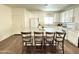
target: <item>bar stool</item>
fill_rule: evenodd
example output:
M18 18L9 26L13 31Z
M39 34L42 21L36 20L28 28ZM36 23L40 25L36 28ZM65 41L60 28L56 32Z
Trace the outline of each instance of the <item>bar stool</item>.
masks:
M65 32L56 32L55 35L55 40L58 47L58 48L62 50L62 51L64 55L64 42L66 34Z
M21 32L22 38L22 53L24 49L25 46L27 48L26 52L29 53L27 52L31 53L33 42L32 35L31 37L31 32ZM29 50L31 51L28 51Z
M54 42L55 44L54 40L55 42L54 38L55 34L54 32L46 32L45 43L45 49L46 53L47 51L51 53L52 51L55 52L56 50L55 48L54 50L55 46ZM49 51L46 49L49 48ZM53 48L53 51L52 49Z
M44 45L43 44L44 40L43 35L44 37L44 33L42 32L34 32L34 38L35 48L35 52L41 53L43 53L43 47ZM38 51L39 49L39 52Z

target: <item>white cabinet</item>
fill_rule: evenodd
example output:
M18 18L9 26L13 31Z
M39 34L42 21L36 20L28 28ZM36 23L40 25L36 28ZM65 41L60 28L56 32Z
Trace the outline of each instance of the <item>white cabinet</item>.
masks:
M62 23L67 25L66 26L67 31L66 29L67 37L68 41L69 41L75 45L76 46L78 46L78 37L79 33L78 35L79 31L79 7L77 7L72 9L71 9L60 13L60 22L64 22Z
M74 22L76 25L76 30L79 30L79 7L78 7L74 9Z
M65 22L65 12L62 12L60 15L60 22Z
M68 19L69 17L68 21L70 22L74 22L73 16L74 10L75 9L72 9L68 11L68 17L69 15Z
M65 23L69 22L67 23L72 22L73 22L73 13L74 9L70 9L72 10L65 11L60 14L60 22L67 22Z
M75 21L73 22L78 23L79 23L79 7L77 8L75 8L74 11L74 19Z
M69 30L67 34L68 36L68 41L72 43L73 44L78 47L78 31L75 31Z

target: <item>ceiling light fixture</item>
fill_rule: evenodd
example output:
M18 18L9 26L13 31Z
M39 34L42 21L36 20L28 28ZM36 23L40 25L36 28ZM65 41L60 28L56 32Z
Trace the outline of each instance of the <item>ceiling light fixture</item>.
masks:
M44 4L45 7L49 6L47 5L49 4Z

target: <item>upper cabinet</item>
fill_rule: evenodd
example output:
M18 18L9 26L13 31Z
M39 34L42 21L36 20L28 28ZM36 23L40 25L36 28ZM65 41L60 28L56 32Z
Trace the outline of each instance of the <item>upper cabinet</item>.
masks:
M68 19L69 17L68 21L70 22L74 22L74 18L73 13L74 15L74 9L72 9L68 11L68 17L69 15Z
M78 7L74 9L74 19L75 21L73 22L78 23L79 23L79 7Z
M60 14L60 22L73 22L73 12L74 10L72 8L71 10L65 11Z
M63 13L60 13L60 22L65 22L65 12L61 12Z
M53 16L54 23L55 22L59 22L60 21L59 18L59 13L55 13Z

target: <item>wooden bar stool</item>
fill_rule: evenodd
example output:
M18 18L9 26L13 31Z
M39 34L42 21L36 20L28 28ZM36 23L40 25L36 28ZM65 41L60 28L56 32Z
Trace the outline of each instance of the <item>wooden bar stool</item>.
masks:
M44 41L43 34L44 36L43 32L34 32L34 39L35 47L34 51L38 53L44 53L43 52L43 45L44 47L43 43ZM39 52L38 51L39 49Z
M55 42L54 38L55 34L54 32L46 32L45 43L45 49L46 53L47 51L51 53L53 51L54 52L57 51L53 48L55 48L54 40ZM49 48L49 51L46 49ZM52 50L52 49L53 49L54 50Z
M61 49L64 54L64 42L66 34L65 32L56 32L55 35L55 39L56 43L59 48L60 49Z
M22 51L24 51L24 47L26 47L27 50L26 51L27 53L31 53L33 42L32 35L31 37L31 32L21 32L22 38ZM28 52L28 50L29 50L29 51Z

